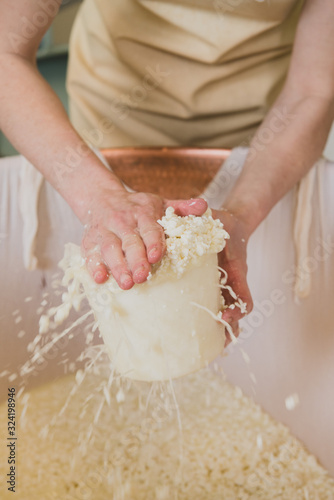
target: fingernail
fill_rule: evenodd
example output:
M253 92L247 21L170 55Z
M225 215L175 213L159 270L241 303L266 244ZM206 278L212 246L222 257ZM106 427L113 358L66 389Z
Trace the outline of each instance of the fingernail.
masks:
M221 319L227 322L228 323L232 322L231 321L231 317L230 319L228 312L227 314L225 310L221 316Z
M156 247L155 247L151 249L148 255L149 259L154 259L156 257L158 252L158 248Z
M131 283L132 285L132 279L130 275L126 273L125 273L121 275L120 279L121 285L125 287L130 285Z
M143 277L143 276L146 272L146 270L144 266L139 266L141 267L137 268L133 274L134 278L137 280L139 279L140 281Z
M97 271L94 275L94 278L95 282L100 283L104 281L105 277L105 273L101 271Z

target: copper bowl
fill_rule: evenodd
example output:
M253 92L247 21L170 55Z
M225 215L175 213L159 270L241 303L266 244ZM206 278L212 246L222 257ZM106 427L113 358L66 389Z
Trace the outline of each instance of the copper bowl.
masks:
M151 148L143 147L132 147L130 148L108 148L101 151L114 172L128 186L136 191L151 192L170 199L186 199L199 196L214 177L222 164L230 154L230 150L224 149L219 149L172 147Z

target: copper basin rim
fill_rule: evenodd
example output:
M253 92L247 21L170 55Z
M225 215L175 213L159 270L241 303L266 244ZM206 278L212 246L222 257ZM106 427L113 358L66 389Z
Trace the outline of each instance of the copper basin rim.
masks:
M148 192L154 193L169 199L186 199L199 196L214 177L222 164L229 155L231 151L227 149L206 148L170 147L126 147L122 148L104 148L101 152L117 176L127 185L135 191Z

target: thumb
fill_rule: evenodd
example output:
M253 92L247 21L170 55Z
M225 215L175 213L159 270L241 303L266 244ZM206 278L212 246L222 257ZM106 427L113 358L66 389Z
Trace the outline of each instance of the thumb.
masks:
M207 203L204 199L200 198L194 198L196 199L184 200L165 200L165 209L168 207L173 207L177 215L182 216L193 215L200 216L204 214L208 207Z

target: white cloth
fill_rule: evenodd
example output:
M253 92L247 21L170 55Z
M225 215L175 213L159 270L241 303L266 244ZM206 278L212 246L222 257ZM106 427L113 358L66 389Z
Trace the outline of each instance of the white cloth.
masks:
M305 177L299 183L297 195L297 203L294 227L294 237L296 256L296 263L298 269L309 256L310 233L312 221L312 201L316 183L316 177L323 169L315 167L311 169ZM302 275L297 273L294 288L295 298L305 298L309 296L311 289L311 273L306 273ZM318 160L322 162L326 160Z
M37 213L38 207L38 200L41 187L44 179L41 173L30 163L23 157L21 155L20 180L19 194L18 201L23 223L22 246L23 244L23 258L26 269L33 270L37 268L38 262L34 253L35 251L35 240L38 228L38 217Z

